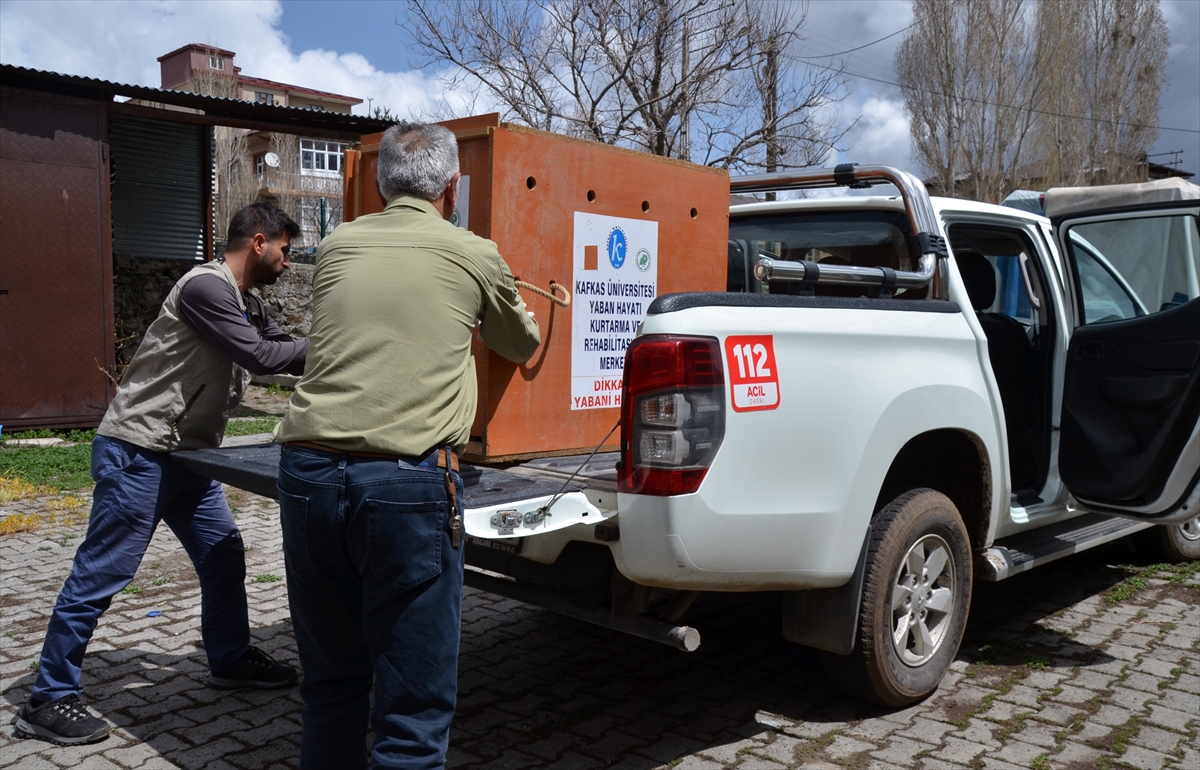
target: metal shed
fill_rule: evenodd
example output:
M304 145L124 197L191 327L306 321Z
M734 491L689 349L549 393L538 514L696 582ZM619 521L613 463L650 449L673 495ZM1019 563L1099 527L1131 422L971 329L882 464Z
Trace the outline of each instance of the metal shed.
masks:
M190 260L213 258L213 192L212 127L218 125L351 141L388 127L385 121L347 114L271 106L0 65L0 422L7 430L98 426L114 393L113 254Z

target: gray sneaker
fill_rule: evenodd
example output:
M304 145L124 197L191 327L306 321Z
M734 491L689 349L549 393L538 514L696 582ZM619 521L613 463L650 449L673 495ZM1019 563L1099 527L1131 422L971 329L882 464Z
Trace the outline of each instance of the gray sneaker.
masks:
M35 707L26 701L15 721L15 732L18 738L34 738L65 746L97 742L107 737L111 727L103 720L92 715L82 704L78 695L73 694Z

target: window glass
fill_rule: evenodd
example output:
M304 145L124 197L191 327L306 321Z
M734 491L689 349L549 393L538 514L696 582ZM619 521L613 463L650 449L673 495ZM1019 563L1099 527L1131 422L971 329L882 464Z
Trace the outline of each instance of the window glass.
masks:
M301 155L301 167L302 173L318 173L339 172L341 168L341 161L342 155L347 145L342 143L303 139L300 141Z
M793 261L807 260L822 264L873 267L889 267L895 270L912 271L916 264L909 245L910 224L903 211L886 210L846 212L830 210L807 212L795 211L775 214L749 215L730 219L730 258L727 291L752 291L752 267L760 256ZM864 287L817 284L816 295L865 296L869 289ZM925 297L927 293L925 288L896 291L895 298Z
M1197 274L1200 269L1200 244L1195 217L1186 215L1114 219L1077 225L1068 230L1067 244L1077 273L1085 324L1126 319L1158 312L1180 305L1200 295Z

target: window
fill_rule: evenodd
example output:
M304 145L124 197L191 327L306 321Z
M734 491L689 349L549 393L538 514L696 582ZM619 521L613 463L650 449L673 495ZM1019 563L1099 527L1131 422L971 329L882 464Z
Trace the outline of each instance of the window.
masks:
M301 174L340 174L343 154L347 144L317 140L300 139L301 157Z
M276 99L274 94L266 92L255 92L255 99L256 103L270 105L276 105Z
M239 181L240 171L240 164L235 160L230 166L229 176L231 185L237 185Z
M214 55L209 55L209 65L212 70L224 70L224 60L220 56Z
M828 265L871 267L883 266L902 271L912 271L916 262L909 243L910 226L906 213L893 210L857 211L831 211L811 212L796 211L744 216L730 219L727 291L756 291L757 282L753 277L754 264L763 256L790 261L806 260ZM824 285L815 287L818 296L862 296L868 293L867 287ZM895 298L925 298L926 288L897 290ZM779 289L771 287L773 293Z
M255 169L255 175L263 175L265 168L265 155L259 155L254 157Z
M1200 281L1197 276L1200 259L1200 242L1195 218L1189 215L1169 216L1137 216L1084 223L1070 227L1066 241L1076 270L1077 285L1084 323L1100 323L1144 316L1172 308L1196 298L1200 292Z

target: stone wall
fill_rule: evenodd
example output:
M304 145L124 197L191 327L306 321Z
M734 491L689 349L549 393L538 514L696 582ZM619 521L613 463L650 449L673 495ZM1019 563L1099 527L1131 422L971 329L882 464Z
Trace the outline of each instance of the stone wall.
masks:
M312 279L314 265L294 263L273 285L255 289L264 301L272 318L293 337L304 337L308 335L311 322Z
M159 260L116 256L114 261L113 294L116 346L117 374L118 378L132 358L147 328L157 316L163 302L178 279L197 263L186 260Z
M157 316L166 297L174 285L195 263L183 260L159 260L116 257L114 261L114 313L118 378L132 358L147 328ZM311 284L314 267L309 264L294 264L274 285L255 289L263 299L271 315L282 328L294 337L307 336L311 320Z

